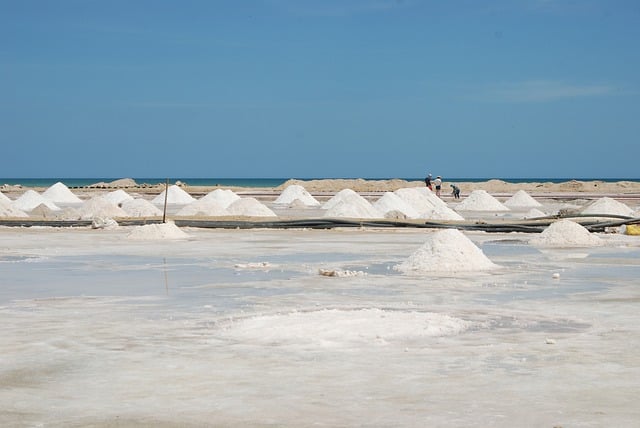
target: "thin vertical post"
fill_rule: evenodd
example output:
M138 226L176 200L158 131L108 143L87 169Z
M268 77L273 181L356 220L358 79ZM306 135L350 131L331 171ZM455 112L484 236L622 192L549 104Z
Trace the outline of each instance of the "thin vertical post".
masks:
M169 180L167 177L165 185L165 193L164 204L163 217L162 224L166 223L167 202L168 196L168 190Z

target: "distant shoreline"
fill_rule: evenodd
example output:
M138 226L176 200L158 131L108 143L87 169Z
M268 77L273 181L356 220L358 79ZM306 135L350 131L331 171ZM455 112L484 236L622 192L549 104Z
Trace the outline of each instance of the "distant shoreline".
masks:
M615 181L595 180L533 181L512 182L495 179L480 181L455 181L444 178L442 188L442 198L450 197L451 189L450 184L455 182L460 189L463 198L475 190L483 190L495 196L507 197L522 189L533 196L560 199L586 199L607 196L614 198L640 201L640 180L625 180ZM284 181L268 182L264 179L258 184L251 182L220 184L222 183L200 185L193 181L169 181L170 185L178 183L185 191L195 197L200 197L216 189L230 189L243 196L253 196L263 198L269 198L280 193L290 185L299 185L312 194L321 197L328 197L344 189L349 189L371 197L406 187L425 187L423 179L406 180L402 179L329 179L301 180L291 179ZM158 195L164 190L166 182L141 183L129 178L106 182L94 182L90 178L91 184L86 186L72 186L60 181L79 195L85 195L122 189L128 192L144 195ZM0 192L15 199L29 188L41 192L56 183L33 183L41 186L14 185L6 184L0 186Z
M392 181L417 182L423 182L424 178L315 178L297 178L168 178L169 184L181 183L191 187L223 187L246 188L277 188L292 180L303 182L335 181L354 182L388 182ZM20 186L28 188L46 188L60 181L70 188L80 188L91 187L98 183L110 183L122 179L116 178L90 177L86 178L67 178L46 177L42 178L0 178L0 186ZM537 178L458 178L444 176L443 181L450 183L481 183L490 182L495 180L513 184L538 183L548 183L559 184L567 182L595 182L612 183L623 182L640 183L640 178L547 178L543 177ZM167 178L130 178L140 187L152 187L166 184Z

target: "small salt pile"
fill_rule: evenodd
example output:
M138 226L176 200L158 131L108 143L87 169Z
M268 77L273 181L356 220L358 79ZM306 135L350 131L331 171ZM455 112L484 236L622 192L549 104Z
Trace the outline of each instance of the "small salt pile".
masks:
M351 189L346 188L338 192L331 198L322 205L322 208L327 210L341 203L342 203L354 200L360 201L363 200L367 202L364 198Z
M634 210L627 206L627 205L609 197L603 197L590 204L580 212L583 214L591 214L618 215L634 217Z
M144 199L137 198L133 199L134 198L123 201L119 203L120 207L125 211L128 216L133 217L154 217L161 216L164 212L148 201Z
M73 193L67 186L60 182L58 182L51 186L43 192L42 196L52 202L59 204L77 204L82 203L82 200Z
M18 209L24 211L30 211L42 204L52 210L60 210L60 208L53 202L45 198L37 192L32 189L28 190L17 199L13 202L13 206Z
M144 226L135 226L127 236L128 239L137 240L159 240L163 239L168 240L181 240L190 238L190 236L181 230L172 222L167 222L168 223L142 225Z
M224 207L222 203L212 199L203 199L201 198L181 208L176 214L178 216L229 216L228 210Z
M343 189L326 202L322 207L327 210L324 214L325 217L344 218L384 218L384 214L380 212L367 200L351 189Z
M52 210L44 204L40 204L32 210L30 211L29 216L32 217L46 219L51 219L56 218L60 210Z
M8 202L3 199L0 199L0 217L13 217L20 218L29 217L29 215L23 211L13 206L13 205L10 201Z
M112 203L106 200L101 196L96 196L84 202L78 209L78 214L80 215L80 219L87 220L98 218L129 217L123 209Z
M602 241L600 238L592 234L585 228L582 225L566 219L562 219L553 223L537 236L528 241L535 246L550 247L586 247L599 245Z
M469 196L456 207L456 211L509 211L509 208L504 205L484 190L474 190Z
M167 190L163 190L158 196L154 198L151 202L156 205L164 205L165 201L165 194L167 194L167 204L184 205L188 204L196 200L180 187L176 185L171 185Z
M512 209L541 207L543 205L537 201L532 197L525 191L521 189L519 190L512 196L504 202L505 206Z
M416 251L404 262L393 267L394 269L404 273L451 272L464 272L496 269L500 267L489 260L486 256L473 242L457 229L445 229L432 233L423 246Z
M293 184L287 187L279 196L273 203L278 204L287 205L293 203L293 201L298 200L302 202L306 206L320 206L320 203L302 186Z
M414 188L403 188L399 189L394 192L398 197L413 207L419 214L415 218L439 220L465 220L462 216L451 209L437 196L427 188Z
M403 214L407 218L416 218L419 216L419 212L396 194L392 192L385 192L382 197L372 204L372 205L388 219L391 214L395 215L398 212Z
M119 189L108 193L102 196L104 199L117 205L119 205L125 201L130 201L135 199L125 191L121 189Z
M215 201L219 203L224 208L226 208L234 202L240 199L240 197L230 189L217 189L200 198L201 201Z
M75 220L79 220L81 216L79 212L76 208L68 207L66 207L60 211L56 211L55 213L55 217L53 217L57 220L66 220L70 221Z
M525 219L529 219L541 217L545 217L546 215L545 213L540 210L536 208L533 208L527 212L523 217Z
M273 211L253 197L248 197L246 198L241 198L227 207L229 214L233 216L262 217L278 217Z

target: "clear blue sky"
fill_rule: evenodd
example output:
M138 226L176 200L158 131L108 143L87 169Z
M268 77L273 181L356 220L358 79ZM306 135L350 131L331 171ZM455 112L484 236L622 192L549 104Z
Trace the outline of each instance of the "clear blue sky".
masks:
M640 0L490 0L486 1L352 0L107 0L0 0L0 177L294 177L422 177L427 172L452 178L568 177L640 178Z

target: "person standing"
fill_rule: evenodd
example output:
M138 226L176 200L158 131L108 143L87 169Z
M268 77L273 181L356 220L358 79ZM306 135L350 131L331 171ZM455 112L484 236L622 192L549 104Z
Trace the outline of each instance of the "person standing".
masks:
M437 176L433 183L434 183L436 191L436 196L438 196L439 197L441 193L441 189L442 181L441 176Z
M432 187L432 182L431 180L432 176L433 175L429 174L428 175L425 179L425 183L427 188L429 188L429 190L433 190Z

